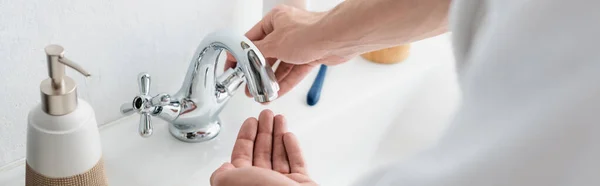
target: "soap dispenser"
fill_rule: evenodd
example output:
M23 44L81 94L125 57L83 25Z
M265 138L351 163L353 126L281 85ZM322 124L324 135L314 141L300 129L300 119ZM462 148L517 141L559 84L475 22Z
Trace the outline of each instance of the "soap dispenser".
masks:
M42 185L49 186L103 186L107 185L102 158L100 138L94 112L90 105L77 97L77 83L65 74L65 68L69 67L86 76L91 75L78 65L64 57L64 48L57 45L50 45L45 48L49 77L41 82L40 88L41 94L41 103L30 111L28 117L26 163L26 186L38 186Z

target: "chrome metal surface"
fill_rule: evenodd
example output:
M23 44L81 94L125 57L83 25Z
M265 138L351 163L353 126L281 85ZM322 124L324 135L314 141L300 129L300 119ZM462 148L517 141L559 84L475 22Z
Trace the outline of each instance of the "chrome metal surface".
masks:
M125 115L130 115L134 113L134 111L132 103L125 103L121 105L120 109L122 114Z
M139 132L142 137L148 137L152 134L153 130L153 127L151 121L151 117L149 113L145 113L141 115L140 120Z
M140 74L138 81L140 92L129 105L125 104L121 108L121 112L125 114L130 113L129 107L141 114L139 134L146 137L152 134L151 116L155 116L169 122L170 133L179 140L187 142L199 142L212 139L218 135L222 124L218 116L223 107L238 88L246 81L251 94L257 102L268 102L277 98L279 87L271 67L251 41L240 35L224 32L216 32L208 35L198 47L190 63L182 85L179 91L172 95L163 93L156 96L150 96L150 75L144 73ZM221 53L225 50L232 54L237 61L237 67L225 71L220 77L216 76L216 68Z
M48 74L49 78L43 81L40 86L42 101L42 107L43 111L51 115L64 115L73 111L77 106L77 84L65 74L65 65L77 71L85 76L90 76L90 74L77 64L64 57L64 48L58 45L50 45L45 48L48 70Z
M151 81L150 75L146 73L142 73L138 75L138 82L140 95L134 98L132 104L132 108L140 114L139 133L142 137L148 137L152 134L153 128L151 121L151 114L155 112L156 109L158 109L158 105L153 105L151 100L154 99L149 96L148 97Z

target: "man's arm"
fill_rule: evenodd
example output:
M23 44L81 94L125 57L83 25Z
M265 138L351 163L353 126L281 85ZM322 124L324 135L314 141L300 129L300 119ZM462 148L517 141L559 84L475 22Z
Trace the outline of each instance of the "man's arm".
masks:
M332 10L325 12L312 12L288 6L279 6L270 11L263 19L247 32L246 36L255 44L270 64L274 64L277 60L283 61L276 70L275 75L280 85L279 95L283 95L289 91L296 85L316 66L320 64L333 65L343 63L356 56L370 51L403 44L433 36L445 32L447 24L447 16L450 0L349 0L342 3ZM235 60L230 58L224 67L227 69L235 66Z
M312 33L320 33L315 35L315 47L323 46L326 49L333 49L345 53L351 52L358 53L409 43L444 33L447 29L447 17L451 0L347 0L330 11L312 26Z

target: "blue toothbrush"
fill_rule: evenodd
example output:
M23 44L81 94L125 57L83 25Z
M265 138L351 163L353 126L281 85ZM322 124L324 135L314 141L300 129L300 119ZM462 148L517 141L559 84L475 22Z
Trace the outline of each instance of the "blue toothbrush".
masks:
M320 96L323 84L327 69L327 66L322 64L316 77L315 80L310 89L307 96L307 104L311 106L312 106L316 105L320 98Z

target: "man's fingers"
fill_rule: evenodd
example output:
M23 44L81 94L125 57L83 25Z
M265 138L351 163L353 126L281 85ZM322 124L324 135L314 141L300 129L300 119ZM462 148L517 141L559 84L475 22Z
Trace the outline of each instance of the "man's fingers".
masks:
M237 62L236 61L232 61L226 60L224 66L223 71L226 71L231 68L235 68L237 66Z
M287 131L286 125L286 121L283 115L278 115L274 117L273 136L273 158L272 156L273 162L273 170L279 172L283 174L289 174L290 170L289 163L283 140L283 136Z
M246 86L245 91L245 95L250 98L252 98L252 95L251 95L247 85Z
M288 132L284 134L284 138L283 139L288 158L289 159L290 171L292 173L297 173L305 175L307 175L304 159L297 139L293 133Z
M232 164L236 167L243 167L252 166L253 159L254 143L256 139L257 135L258 126L258 122L256 118L248 118L241 127L232 152L231 160Z
M265 17L251 28L245 35L249 40L254 41L263 39L267 34L264 30L263 27L266 27L262 25L265 24L272 24L264 20L269 18L265 16Z
M276 58L265 58L267 64L271 67L273 67L275 63L276 63L278 59Z
M226 58L227 56L224 67L224 71L229 70L227 69L232 68L236 67L237 63L237 61L233 55L227 51L226 54Z
M224 171L233 169L236 168L232 164L227 162L227 163L222 164L218 169L214 171L210 178L210 184L213 185L215 184L215 180L220 173L224 172Z
M253 159L254 157L253 165L259 167L263 168L272 169L272 151L273 145L272 147L273 133L273 112L267 109L262 111L259 117L258 132L256 137Z
M294 88L301 80L305 78L308 73L315 67L315 64L309 63L310 64L297 65L293 67L293 69L289 72L287 76L280 81L279 82L280 89L279 92L279 96L281 96L285 94Z
M294 64L284 63L286 62L281 62L275 72L275 76L278 82L283 80L292 70L295 65Z
M227 57L225 62L226 62L224 66L224 70L226 70L230 68L235 68L237 65L237 60L230 52L226 52L226 57ZM265 58L266 62L269 66L273 67L277 60L276 58Z
M259 50L263 56L263 57L268 58L274 58L278 57L276 54L277 46L274 46L274 43L272 39L274 37L271 35L269 35L267 36L261 40L259 40L253 41L253 43Z

